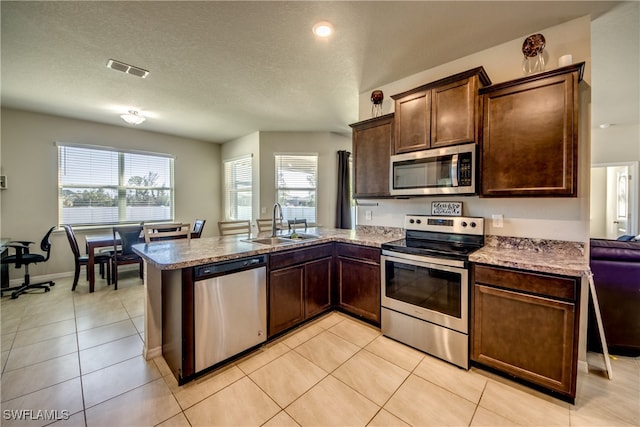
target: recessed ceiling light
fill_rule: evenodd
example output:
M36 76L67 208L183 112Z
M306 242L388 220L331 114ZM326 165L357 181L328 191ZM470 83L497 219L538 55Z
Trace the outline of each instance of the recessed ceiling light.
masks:
M313 26L313 32L316 36L321 37L329 37L333 32L333 26L330 22L324 21L320 22L319 22Z

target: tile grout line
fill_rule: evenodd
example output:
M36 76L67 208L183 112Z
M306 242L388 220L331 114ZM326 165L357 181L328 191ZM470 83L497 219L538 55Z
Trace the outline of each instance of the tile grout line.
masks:
M86 426L88 426L86 410L86 404L84 388L84 383L82 379L82 368L80 358L80 350L78 333L77 316L77 311L76 296L72 294L72 298L74 310L74 321L76 334L76 342L78 349L78 370L80 375L79 379L80 385L80 390L82 398L82 408L84 424Z

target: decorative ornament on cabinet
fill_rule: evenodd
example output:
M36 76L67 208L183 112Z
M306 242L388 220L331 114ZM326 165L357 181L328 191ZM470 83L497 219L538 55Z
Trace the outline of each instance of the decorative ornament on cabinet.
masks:
M546 45L546 40L542 34L535 34L526 38L523 43L522 52L524 55L522 65L523 71L525 75L537 73L544 71L545 65L545 61L543 56L543 52Z
M375 90L371 93L372 111L372 116L373 118L378 117L382 115L382 104L384 97L383 91L379 90Z

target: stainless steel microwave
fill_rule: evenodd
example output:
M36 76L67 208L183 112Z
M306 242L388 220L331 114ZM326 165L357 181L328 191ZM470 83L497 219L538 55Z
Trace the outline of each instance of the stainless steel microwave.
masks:
M452 194L476 194L476 143L467 144L393 155L390 160L390 195L395 196L441 195Z

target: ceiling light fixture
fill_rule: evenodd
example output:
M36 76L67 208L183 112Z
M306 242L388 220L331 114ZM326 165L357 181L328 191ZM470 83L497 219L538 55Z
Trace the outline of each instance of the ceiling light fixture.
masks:
M124 121L128 123L133 125L137 125L142 123L147 119L141 115L138 111L134 110L129 110L127 114L124 114L120 116Z
M605 129L615 125L616 124L610 123L603 123L598 126L602 129Z
M330 22L324 21L320 22L319 22L313 26L313 32L316 36L325 38L330 36L333 32L333 26Z

